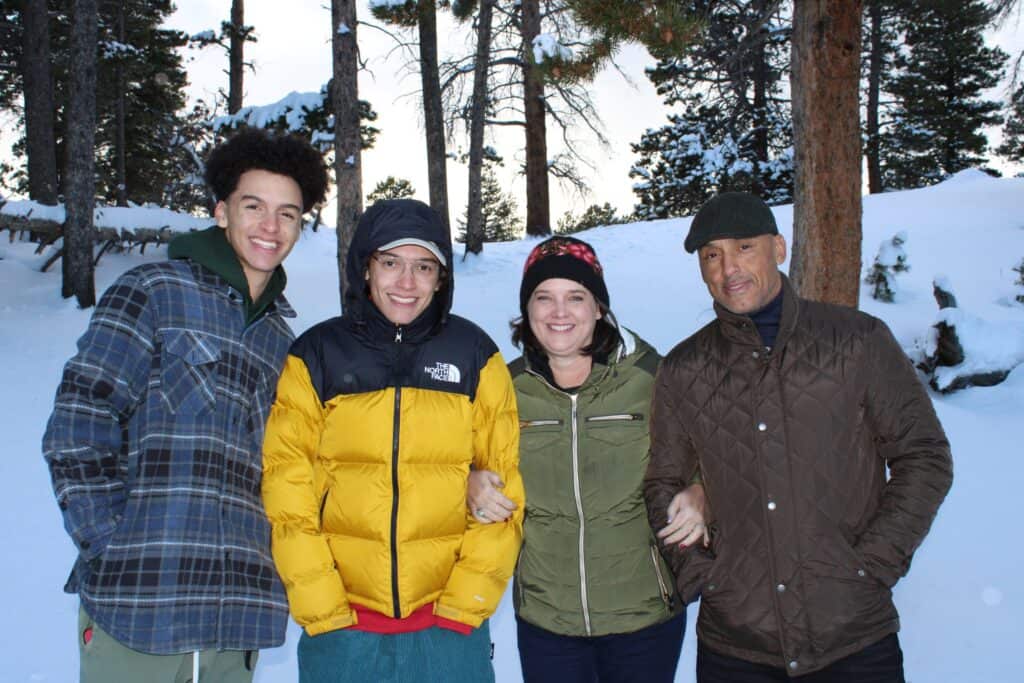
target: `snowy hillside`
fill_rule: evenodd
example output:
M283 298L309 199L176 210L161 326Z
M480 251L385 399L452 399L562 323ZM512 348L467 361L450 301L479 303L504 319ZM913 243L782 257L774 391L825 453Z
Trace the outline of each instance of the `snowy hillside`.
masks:
M907 677L911 683L974 682L1010 683L1021 679L1015 653L1024 630L1024 548L1012 509L1024 481L1021 432L1024 421L1024 368L1018 367L1000 386L932 396L953 446L955 485L907 576L896 588ZM0 641L1 681L42 681L64 683L77 680L76 599L60 592L75 553L63 530L39 448L61 368L90 316L59 296L59 268L37 272L49 254L34 255L34 245L6 240L0 240L0 410L3 417L5 457L0 458L0 545L6 552L0 575L7 618ZM936 187L867 197L864 201L863 264L870 265L881 243L904 231L910 272L898 275L899 295L892 305L873 301L862 289L862 309L887 321L908 353L925 345L938 312L931 290L933 279L942 275L950 283L963 311L978 320L992 343L979 342L984 351L1020 361L1024 356L1024 305L1016 302L1015 268L1024 256L1024 179L997 179L967 171ZM664 352L712 318L713 312L695 260L681 248L689 218L593 229L579 236L593 243L606 268L612 308L620 320ZM525 257L535 240L487 245L483 256L456 263L455 311L481 324L494 337L508 360L516 355L508 337L508 322L517 312L518 281ZM338 312L334 231L305 232L286 264L289 277L287 294L298 312L296 333ZM491 623L498 682L520 682L512 611L507 598ZM297 681L294 651L298 633L293 625L286 646L262 653L256 680L260 683ZM149 249L146 254L107 254L100 263L96 284L101 291L123 270L145 260L162 259L164 249ZM694 680L694 607L676 681ZM774 210L784 235L791 237L792 207Z

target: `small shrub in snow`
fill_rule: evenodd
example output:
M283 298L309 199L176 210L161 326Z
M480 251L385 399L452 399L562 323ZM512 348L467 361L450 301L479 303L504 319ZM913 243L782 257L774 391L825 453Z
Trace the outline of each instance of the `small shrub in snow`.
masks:
M1024 259L1022 259L1019 265L1012 270L1018 273L1018 278L1015 284L1017 284L1019 291L1015 298L1019 303L1024 303Z
M894 275L910 270L907 264L907 255L903 247L907 240L907 234L903 231L899 231L893 238L882 242L874 262L865 278L865 282L873 287L871 295L877 300L892 303L898 290Z

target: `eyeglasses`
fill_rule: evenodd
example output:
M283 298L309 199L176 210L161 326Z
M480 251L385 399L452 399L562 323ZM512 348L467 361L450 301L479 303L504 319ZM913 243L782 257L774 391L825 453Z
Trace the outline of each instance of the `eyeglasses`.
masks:
M441 268L440 263L431 259L421 259L409 260L387 253L372 253L372 258L376 261L383 272L390 275L401 276L410 268L414 277L419 280L431 280L439 276Z

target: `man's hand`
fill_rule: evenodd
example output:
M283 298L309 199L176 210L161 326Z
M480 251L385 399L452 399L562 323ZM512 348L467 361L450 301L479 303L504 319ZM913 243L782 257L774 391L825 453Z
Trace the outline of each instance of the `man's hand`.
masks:
M706 502L704 489L701 484L692 484L685 489L676 494L669 504L667 512L668 525L657 532L657 536L667 546L676 545L684 549L701 540L706 548L709 543L709 536L705 521Z
M507 520L518 507L514 502L501 493L500 489L505 485L497 473L487 470L472 470L468 477L468 485L467 504L474 516L479 522L484 523Z

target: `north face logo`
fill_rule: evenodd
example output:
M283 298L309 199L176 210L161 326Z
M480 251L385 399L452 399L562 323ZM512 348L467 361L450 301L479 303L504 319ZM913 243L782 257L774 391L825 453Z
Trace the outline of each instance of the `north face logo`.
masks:
M426 366L424 370L433 380L454 383L459 383L461 380L461 374L459 368L452 364L440 362L437 362L434 367Z

